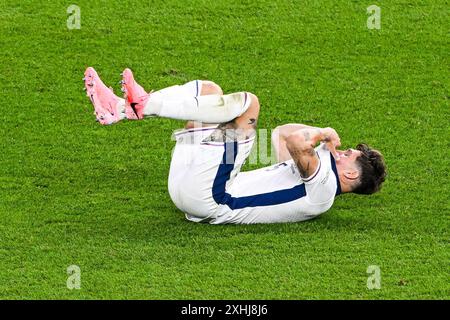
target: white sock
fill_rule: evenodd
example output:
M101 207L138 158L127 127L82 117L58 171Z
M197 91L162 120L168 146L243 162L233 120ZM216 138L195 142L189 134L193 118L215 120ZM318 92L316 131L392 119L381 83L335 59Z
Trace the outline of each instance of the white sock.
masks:
M195 80L186 83L182 85L176 85L162 89L158 91L152 93L153 95L162 97L166 98L177 99L181 99L186 97L190 97L199 96L201 92L202 84L202 80Z
M116 106L117 112L119 112L120 121L121 120L126 119L125 106L125 99L120 98Z
M151 96L144 109L144 115L148 116L155 115L168 118L183 120L189 120L210 123L224 123L232 120L244 113L248 108L250 104L250 98L248 94L241 92L227 95L209 95L194 97L187 97L180 99L169 99L162 96Z

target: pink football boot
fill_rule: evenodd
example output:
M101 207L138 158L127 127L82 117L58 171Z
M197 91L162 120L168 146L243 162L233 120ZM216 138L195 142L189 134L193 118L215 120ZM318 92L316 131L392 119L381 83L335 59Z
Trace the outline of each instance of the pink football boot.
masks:
M125 109L126 117L131 120L144 119L144 108L150 96L150 93L147 93L134 79L133 74L131 70L127 68L123 71L121 85L122 83L122 92L124 92L125 102Z
M88 67L85 72L83 80L84 80L87 94L91 101L94 107L96 117L99 123L103 125L108 125L113 124L125 118L126 118L125 113L124 101L113 93L112 89L107 87L101 80L94 68Z

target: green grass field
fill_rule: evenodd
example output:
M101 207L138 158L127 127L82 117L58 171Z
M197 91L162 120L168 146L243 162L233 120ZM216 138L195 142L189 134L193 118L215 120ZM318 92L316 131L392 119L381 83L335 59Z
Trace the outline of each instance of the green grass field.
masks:
M450 295L449 206L449 1L235 1L80 1L75 2L81 9L81 30L67 30L67 8L72 1L9 1L0 3L0 86L2 94L0 172L0 299L448 299ZM86 66L94 66L107 84L119 91L120 72L126 67L134 69L137 80L149 89L157 89L195 79L210 79L220 84L225 92L246 90L258 94L262 106L259 127L269 129L289 121L336 128L346 149L363 140L384 152L390 174L381 193L370 197L347 195L337 198L332 209L317 220L297 224L212 226L188 222L172 203L166 188L172 147L171 132L184 123L163 119L127 122L104 128L96 123L81 80ZM381 30L369 30L366 25L368 5L381 6ZM67 266L78 265L81 269L81 290L66 288ZM369 290L366 286L370 264L381 267L381 290Z

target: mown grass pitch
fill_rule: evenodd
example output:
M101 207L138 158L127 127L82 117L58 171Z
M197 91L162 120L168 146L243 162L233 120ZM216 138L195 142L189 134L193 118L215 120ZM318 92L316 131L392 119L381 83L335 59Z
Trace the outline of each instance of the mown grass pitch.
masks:
M2 92L0 174L0 299L124 299L319 299L449 299L449 270L449 55L447 1L193 1L79 1L75 3L81 10L81 30L68 30L66 25L68 1L9 1L0 3L0 87ZM119 74L126 66L133 69L138 80L149 89L157 89L195 79L209 79L219 83L226 92L246 90L258 94L262 107L259 128L270 128L293 121L336 128L346 148L364 140L385 153L390 175L381 193L370 197L346 195L338 198L330 212L311 222L284 225L216 226L189 223L171 202L167 190L167 178L172 146L171 133L183 123L161 119L122 123L106 128L95 123L91 107L82 90L82 75L86 66L94 66L103 78L118 91ZM366 25L368 5L381 6L381 30L368 30ZM367 268L373 264L381 268L381 290L367 289ZM68 290L66 283L70 264L81 268L81 289Z

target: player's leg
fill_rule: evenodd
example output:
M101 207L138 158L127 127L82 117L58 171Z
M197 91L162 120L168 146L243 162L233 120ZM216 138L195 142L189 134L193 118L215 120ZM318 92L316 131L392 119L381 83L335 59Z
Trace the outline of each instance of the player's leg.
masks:
M174 99L147 94L139 84L135 81L131 70L126 69L123 74L122 87L125 94L127 103L133 111L137 118L141 119L145 117L157 116L175 119L214 123L222 123L230 121L242 115L247 109L249 105L246 93L242 92L226 95L212 95L196 96Z
M186 83L182 85L176 85L156 91L151 93L153 97L158 99L162 98L174 100L209 95L223 95L223 91L221 87L217 84L212 81L204 80L195 80ZM186 130L187 129L193 128L199 125L193 121L188 121L185 126ZM218 124L210 123L201 123L200 126L212 126ZM136 115L133 112L133 119L137 119Z
M223 95L223 91L221 87L217 84L211 81L208 81L202 80L200 86L200 96L209 95ZM186 130L187 129L194 128L197 124L193 121L187 121L185 125ZM207 127L215 125L217 125L213 123L202 123L201 126L205 126Z
M219 85L211 81L205 80L195 80L186 83L182 85L176 85L153 92L152 91L152 95L159 95L169 99L178 99L189 97L207 95L223 95L223 91Z
M251 93L245 93L246 98L248 107L244 113L231 121L219 124L216 131L206 139L210 141L222 142L239 141L251 138L255 135L260 108L259 100L257 96Z
M94 68L88 67L85 72L83 78L87 95L93 104L97 121L104 125L109 125L124 119L130 119L128 120L138 119L135 113L129 104L122 98L114 94L113 89L105 85L100 78ZM156 98L162 98L174 100L195 97L203 95L222 95L223 92L219 85L211 81L203 80L195 80L181 85L176 85L151 93ZM189 122L185 127L194 127L194 122ZM139 86L142 91L146 90Z
M211 81L209 81L203 80L202 83L200 93L200 95L223 95L223 91L221 87L217 84Z
M223 92L220 86L212 81L206 80L195 80L186 83L182 85L176 85L159 90L151 93L154 98L162 98L175 100L206 95L223 95ZM217 125L212 123L202 123L200 124L193 121L188 121L185 125L186 129L194 128L199 126L203 127ZM138 120L136 115L133 111L130 117L134 120Z

